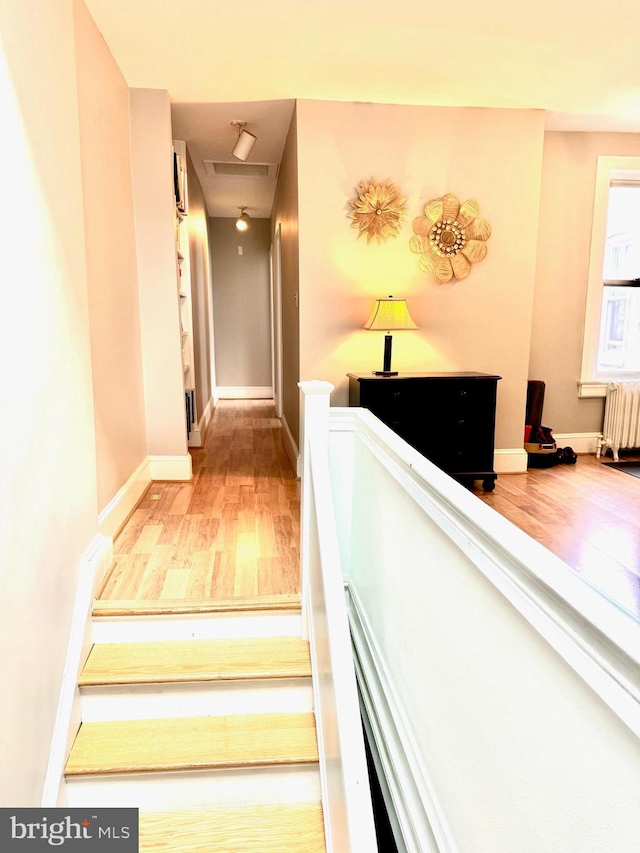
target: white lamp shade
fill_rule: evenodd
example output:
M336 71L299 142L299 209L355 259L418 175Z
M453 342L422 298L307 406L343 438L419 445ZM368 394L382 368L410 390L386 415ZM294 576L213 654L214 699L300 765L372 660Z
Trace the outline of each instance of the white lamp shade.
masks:
M385 298L377 298L371 314L364 326L365 329L372 330L384 330L388 331L399 330L417 329L418 327L413 320L410 315L407 307L405 298L395 298L391 297Z
M256 141L257 137L253 134L243 128L239 134L236 144L232 152L233 156L242 161L246 161Z

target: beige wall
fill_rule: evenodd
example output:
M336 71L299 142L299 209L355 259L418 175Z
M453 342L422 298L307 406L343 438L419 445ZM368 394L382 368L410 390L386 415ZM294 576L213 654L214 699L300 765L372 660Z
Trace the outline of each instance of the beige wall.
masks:
M213 273L213 294L217 384L219 389L228 386L271 387L271 371L270 279L269 272L270 221L266 219L251 219L248 231L241 233L235 227L235 218L211 218ZM242 247L242 256L237 250Z
M478 371L499 374L496 444L497 448L521 448L528 367L544 124L543 114L535 111L422 107L301 101L297 102L300 259L300 378L329 380L337 386L332 399L333 405L347 405L347 372L381 369L383 334L362 330L377 295L405 296L419 331L395 333L393 361L395 369L423 371ZM442 286L418 270L417 256L408 249L412 221L428 200L453 191L463 201L472 197L480 203L480 213L493 227L486 260L474 267L468 279ZM347 217L358 181L372 177L392 179L408 199L408 218L400 235L379 245L358 238Z
M189 237L189 259L191 282L191 297L193 317L194 353L196 384L196 408L198 421L201 417L212 396L212 366L213 344L211 337L212 326L210 321L211 303L211 277L208 220L203 191L193 165L191 157L187 150L188 212L187 222Z
M136 258L130 154L129 89L101 35L81 0L74 2L84 215L89 293L90 325L96 437L98 509L103 510L146 456L146 442Z
M275 241L275 229L281 225L282 327L283 349L283 411L285 419L295 442L299 445L299 391L297 383L300 379L300 320L297 300L299 291L299 221L297 107L294 111L286 141L280 168L278 183L272 210L272 242Z
M143 364L148 454L165 456L187 456L187 446L174 230L175 203L173 189L172 144L169 94L164 90L131 89L131 145Z
M5 192L0 240L3 262L2 285L5 322L0 340L0 440L2 447L0 512L0 680L4 688L0 712L0 806L39 806L58 701L80 561L97 532L96 463L80 158L79 128L72 0L45 3L0 3L0 105Z
M540 211L540 218L529 376L546 382L543 420L558 433L599 432L602 427L603 403L602 399L579 399L577 382L580 374L597 159L601 155L640 155L640 134L550 132L545 134Z

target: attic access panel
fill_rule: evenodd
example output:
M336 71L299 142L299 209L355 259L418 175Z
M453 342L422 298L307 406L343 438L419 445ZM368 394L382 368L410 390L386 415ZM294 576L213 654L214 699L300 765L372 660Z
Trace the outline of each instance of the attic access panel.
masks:
M239 176L259 178L273 178L277 177L277 164L261 164L253 163L223 162L208 160L203 160L203 164L207 175L216 176Z

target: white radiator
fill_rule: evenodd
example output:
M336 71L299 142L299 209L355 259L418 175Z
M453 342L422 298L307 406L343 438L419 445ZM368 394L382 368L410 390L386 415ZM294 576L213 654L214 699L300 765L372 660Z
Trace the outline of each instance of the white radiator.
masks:
M618 462L620 449L640 448L640 381L626 381L624 382L612 382L607 385L603 431L602 438L598 441L597 458L601 455L603 449L611 448L614 460Z

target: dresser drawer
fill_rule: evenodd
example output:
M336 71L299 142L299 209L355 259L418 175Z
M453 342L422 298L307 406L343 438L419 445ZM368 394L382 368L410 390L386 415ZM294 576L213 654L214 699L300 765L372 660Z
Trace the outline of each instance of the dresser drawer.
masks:
M384 423L400 434L409 429L414 418L415 395L394 383L387 384L374 381L370 383L365 382L360 387L356 403L351 403L370 410Z
M361 406L368 409L412 446L448 473L463 479L481 478L491 485L496 476L493 467L496 396L498 376L466 373L462 374L400 374L396 377L349 374L349 405Z

